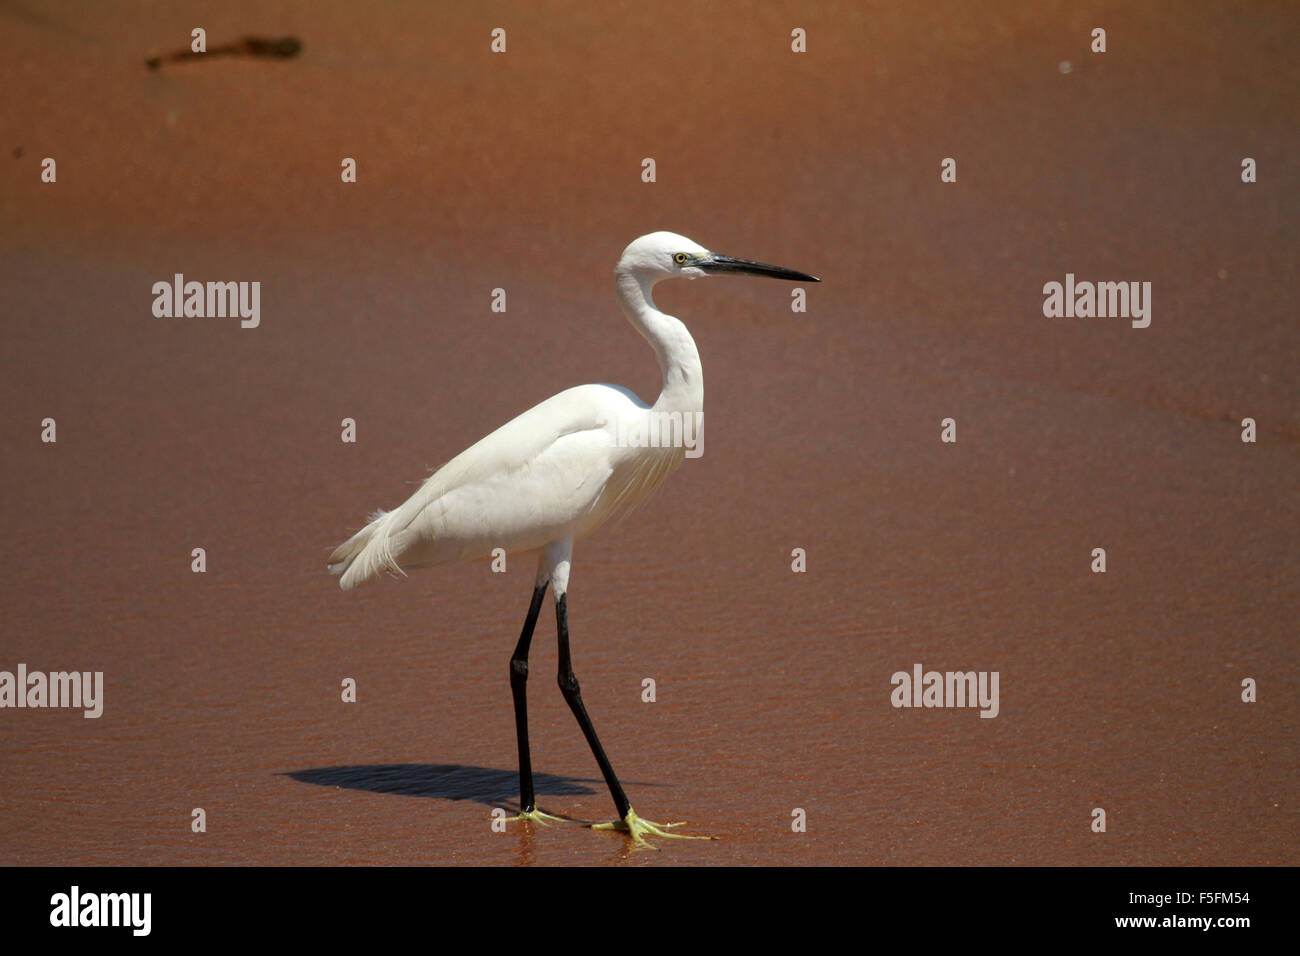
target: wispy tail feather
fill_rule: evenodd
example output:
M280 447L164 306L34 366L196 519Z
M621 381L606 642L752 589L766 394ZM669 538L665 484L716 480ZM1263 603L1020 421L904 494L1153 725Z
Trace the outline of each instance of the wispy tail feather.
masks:
M383 572L395 572L405 575L392 551L392 540L390 536L393 513L380 510L371 515L369 523L336 549L328 558L328 569L332 574L341 575L340 586L342 590L349 590L374 578Z

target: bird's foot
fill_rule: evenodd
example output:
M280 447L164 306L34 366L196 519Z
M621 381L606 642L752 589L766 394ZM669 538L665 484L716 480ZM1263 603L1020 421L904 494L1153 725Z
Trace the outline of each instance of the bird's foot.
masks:
M566 818L553 815L543 812L536 808L522 811L515 816L506 818L506 822L515 822L528 821L537 823L545 826L552 822L571 822Z
M600 824L591 824L591 830L611 830L624 832L631 837L637 849L659 849L647 840L647 836L684 839L717 840L717 837L705 835L695 835L667 832L672 828L683 826L682 822L659 824L641 818L631 808L623 819Z

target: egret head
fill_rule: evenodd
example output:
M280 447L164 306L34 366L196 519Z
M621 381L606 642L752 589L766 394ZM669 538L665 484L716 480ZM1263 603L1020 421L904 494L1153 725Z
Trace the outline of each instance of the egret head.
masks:
M629 274L652 283L675 277L696 278L713 274L728 273L758 275L790 280L818 282L818 278L804 273L749 260L735 258L712 252L686 237L671 232L662 231L640 236L625 248L616 270L616 274Z

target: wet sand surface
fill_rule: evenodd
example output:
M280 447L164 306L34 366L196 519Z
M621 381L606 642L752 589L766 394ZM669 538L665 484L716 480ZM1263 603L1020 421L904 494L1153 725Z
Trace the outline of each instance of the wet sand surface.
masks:
M1297 10L1284 4L884 5L498 5L489 13L405 3L374 23L350 3L206 3L127 16L93 4L0 3L0 169L4 593L0 669L104 671L106 704L98 721L67 710L0 710L0 864L1297 864L1297 464ZM490 809L519 799L507 662L528 604L533 565L443 567L341 593L324 559L375 508L397 506L429 470L535 402L574 383L617 381L652 401L660 384L652 353L618 312L610 273L625 243L655 228L678 231L721 251L818 273L806 314L791 314L787 284L735 279L661 285L656 299L694 332L706 372L706 446L635 516L577 545L569 600L575 667L596 726L638 812L722 838L633 854L621 837L570 826L491 831ZM549 600L534 642L529 703L540 806L590 821L613 815L601 776L555 685L554 617ZM1042 286L1070 272L1082 279L1151 281L1152 321L1044 318ZM153 316L151 285L178 272L193 280L260 280L262 322ZM924 668L1000 672L1000 713L890 707L891 674ZM214 45L250 34L302 38L296 59L143 64L184 45L199 24ZM342 157L358 159L358 183L339 183ZM790 53L791 27L808 30L808 53ZM1240 182L1241 157L1257 159L1259 183ZM39 182L43 157L57 158L58 184ZM1108 53L1087 49L1096 25L1108 29ZM1090 573L1092 548L1107 548L1108 573ZM505 55L488 51L495 26L508 29ZM508 313L488 310L494 287L508 290ZM938 181L947 156L958 159L958 183ZM342 418L357 420L357 444L340 442ZM807 573L791 573L791 549L807 549ZM357 680L358 703L339 701L344 677ZM1107 810L1107 833L1089 831L1093 807ZM1239 440L1245 416L1258 421L1258 443ZM57 444L39 441L44 417L57 420ZM944 417L957 420L957 444L939 441ZM189 831L193 807L206 809L207 833ZM190 572L194 547L207 549L207 573ZM1258 681L1258 703L1240 702L1245 677ZM656 158L657 183L640 181L645 156Z

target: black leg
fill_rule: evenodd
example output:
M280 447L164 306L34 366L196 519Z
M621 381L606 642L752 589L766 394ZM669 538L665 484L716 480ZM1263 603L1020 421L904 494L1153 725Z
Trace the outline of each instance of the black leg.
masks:
M561 595L556 602L558 637L558 658L559 662L558 683L563 695L579 724L600 767L615 803L619 819L625 818L630 810L630 804L601 745L581 698L579 684L571 665L567 619L567 595Z
M519 760L521 812L530 814L535 808L535 799L531 766L527 724L526 685L528 670L528 656L531 640L548 585L543 583L535 587L528 614L510 664L510 679L515 711Z

